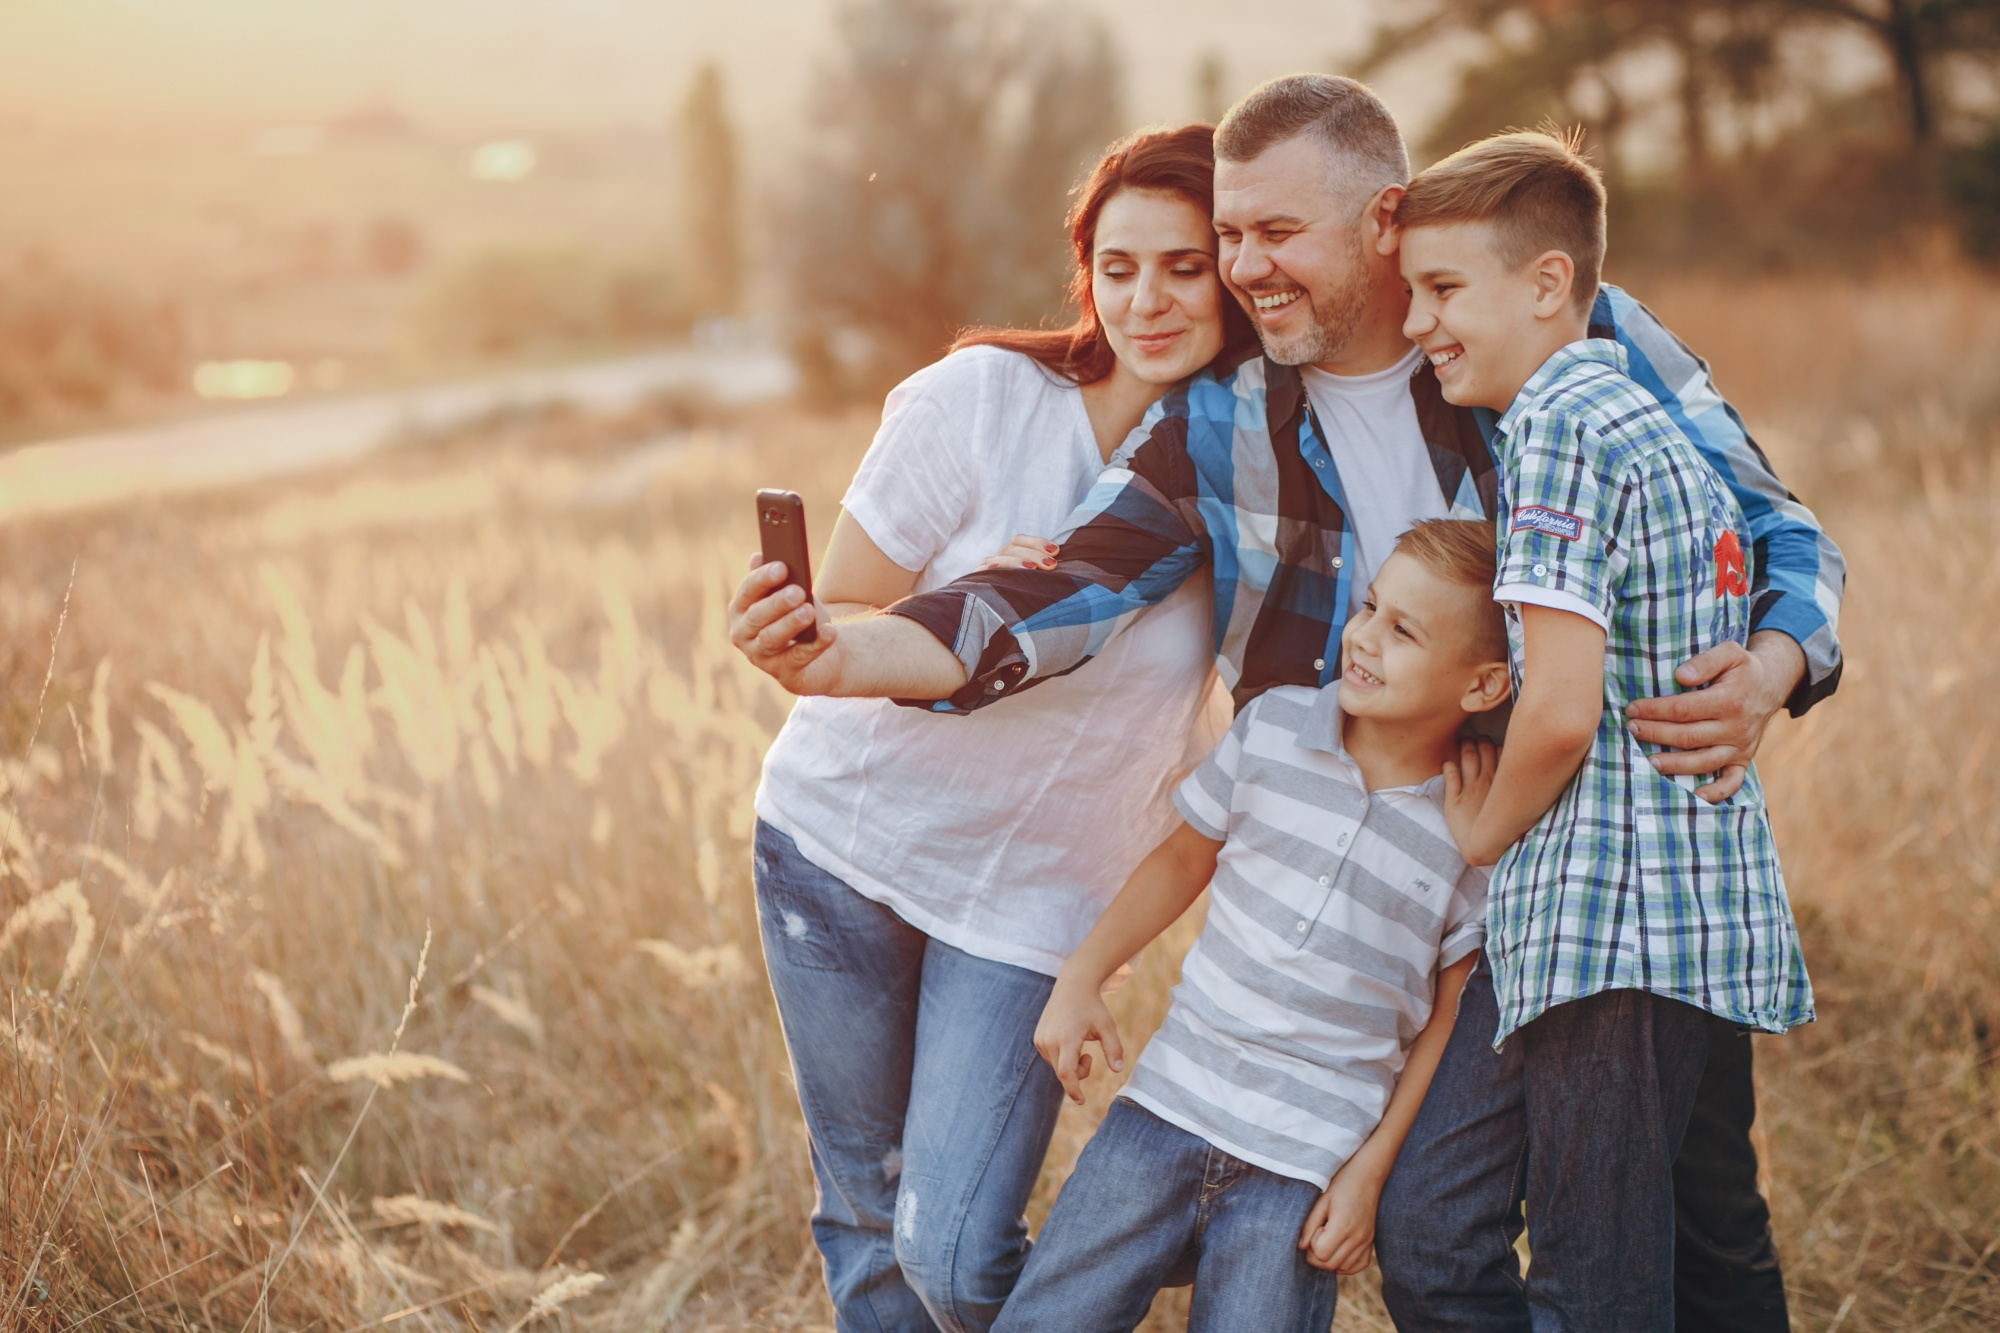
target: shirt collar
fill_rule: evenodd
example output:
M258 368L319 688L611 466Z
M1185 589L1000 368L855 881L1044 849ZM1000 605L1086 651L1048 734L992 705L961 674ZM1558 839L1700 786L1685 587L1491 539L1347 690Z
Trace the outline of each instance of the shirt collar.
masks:
M1542 396L1552 383L1575 366L1594 363L1610 365L1622 374L1628 373L1627 353L1620 344L1610 339L1586 338L1566 345L1554 352L1525 383L1497 424L1496 431L1501 435L1508 435L1521 415L1525 415Z
M1320 688L1296 734L1296 745L1332 755L1349 767L1358 782L1361 776L1359 767L1345 749L1343 738L1343 714L1338 701L1339 685L1337 681ZM1389 792L1405 792L1427 797L1442 789L1442 774L1411 786L1379 789L1372 794L1379 796Z

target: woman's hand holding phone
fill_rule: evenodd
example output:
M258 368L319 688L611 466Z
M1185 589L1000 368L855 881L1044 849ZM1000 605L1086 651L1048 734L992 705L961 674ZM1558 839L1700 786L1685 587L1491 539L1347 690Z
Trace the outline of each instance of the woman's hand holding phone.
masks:
M806 695L831 693L839 679L839 654L832 651L839 635L822 605L792 581L784 563L765 561L760 553L727 609L730 642L760 669L778 679L790 693ZM816 631L812 642L802 641L799 636L809 629Z

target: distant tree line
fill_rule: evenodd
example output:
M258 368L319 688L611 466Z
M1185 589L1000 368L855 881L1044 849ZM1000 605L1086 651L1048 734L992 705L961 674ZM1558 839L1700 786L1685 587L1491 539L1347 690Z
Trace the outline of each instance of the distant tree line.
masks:
M1917 229L1953 222L1972 255L2000 261L2000 122L1982 123L1959 90L2000 87L2000 0L1517 0L1430 0L1405 6L1359 66L1364 76L1403 61L1448 59L1449 44L1475 39L1478 54L1460 68L1456 96L1421 148L1435 158L1496 129L1550 122L1587 127L1612 181L1620 252L1679 262L1720 259L1753 265L1870 258ZM1885 77L1857 89L1840 89L1824 60L1841 43L1873 47ZM1664 119L1677 152L1669 171L1644 171L1628 151L1649 133L1657 140Z
M1035 323L1058 312L1068 260L1063 220L1068 192L1080 174L1122 128L1119 73L1109 38L1099 25L1067 8L1029 9L970 0L864 0L840 11L838 58L823 74L812 104L809 147L794 181L785 241L794 298L807 316L796 349L810 385L872 389L936 357L961 328L980 323Z

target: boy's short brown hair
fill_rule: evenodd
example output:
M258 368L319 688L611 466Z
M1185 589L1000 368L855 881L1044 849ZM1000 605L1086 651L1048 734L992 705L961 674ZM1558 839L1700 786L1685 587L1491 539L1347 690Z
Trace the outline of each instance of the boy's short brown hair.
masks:
M1495 226L1500 260L1513 269L1552 249L1568 254L1574 266L1573 303L1586 313L1595 299L1606 246L1606 196L1599 171L1580 153L1580 142L1540 132L1521 131L1492 136L1463 148L1415 176L1396 210L1396 222L1401 228L1488 220Z
M1497 570L1496 532L1490 521L1439 519L1421 521L1400 536L1392 553L1410 556L1438 578L1491 593ZM1502 608L1488 596L1483 603L1470 645L1475 662L1501 661L1509 655Z

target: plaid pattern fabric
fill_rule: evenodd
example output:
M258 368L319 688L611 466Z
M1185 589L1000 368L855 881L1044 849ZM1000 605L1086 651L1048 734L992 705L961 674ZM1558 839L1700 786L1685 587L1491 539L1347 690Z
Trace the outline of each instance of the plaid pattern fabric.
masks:
M1813 1018L1811 995L1755 769L1735 797L1714 807L1692 794L1700 780L1658 776L1624 723L1623 708L1635 699L1677 692L1672 670L1690 656L1751 632L1752 602L1742 507L1666 412L1627 375L1624 351L1614 342L1590 339L1561 349L1530 379L1497 426L1502 462L1497 585L1528 585L1579 599L1600 611L1607 623L1604 710L1593 744L1575 780L1546 815L1497 863L1490 888L1487 947L1501 1019L1494 1043L1556 1004L1616 988L1636 988L1677 999L1742 1025L1778 1032ZM1517 690L1523 661L1519 616L1509 614L1510 657Z
M1336 469L1296 369L1255 357L1225 375L1203 372L1159 401L1071 516L1054 570L984 570L890 608L921 623L964 662L969 682L948 700L904 702L942 712L969 712L1084 664L1130 621L1205 567L1211 572L1216 663L1238 706L1280 683L1321 686L1335 678L1355 552ZM1844 578L1843 559L1811 513L1787 492L1710 380L1707 367L1628 294L1605 286L1592 312L1591 333L1625 348L1632 378L1656 399L1733 491L1748 520L1753 550L1752 629L1779 629L1800 642L1807 659L1806 676L1789 702L1795 715L1834 691L1842 666L1835 630ZM1457 517L1491 516L1498 482L1493 413L1447 404L1426 361L1410 381L1418 421L1442 490Z

